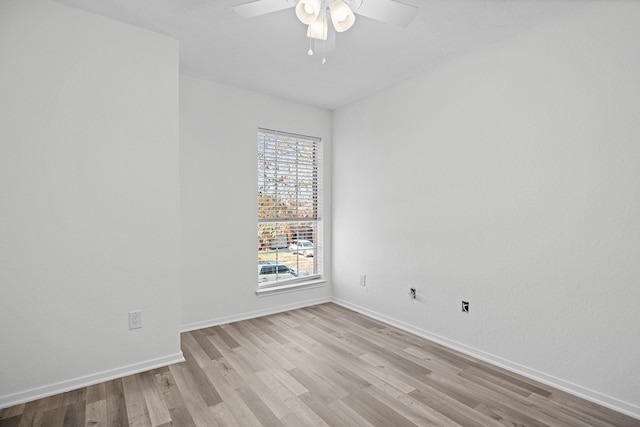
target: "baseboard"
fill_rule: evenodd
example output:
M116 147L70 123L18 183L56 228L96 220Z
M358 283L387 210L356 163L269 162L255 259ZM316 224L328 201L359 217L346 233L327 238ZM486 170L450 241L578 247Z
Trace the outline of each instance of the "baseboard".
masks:
M52 384L4 396L0 396L0 409L9 407L28 402L53 395L62 393L119 378L181 362L185 360L181 351L175 354L113 369Z
M332 302L416 335L491 364L558 389L640 420L640 406L635 405L564 380L507 360L497 356L438 335L393 318L338 298L333 297Z
M186 332L199 329L245 320L278 313L319 304L327 303L332 301L330 297L323 297L279 306L228 316L216 318L204 321L185 324L180 327L180 332Z

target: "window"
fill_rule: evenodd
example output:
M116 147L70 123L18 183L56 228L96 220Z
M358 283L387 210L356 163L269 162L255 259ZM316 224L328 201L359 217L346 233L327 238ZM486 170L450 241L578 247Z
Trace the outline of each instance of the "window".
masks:
M321 274L320 262L321 254L321 142L319 138L290 134L283 132L259 129L258 136L258 171L257 175L258 193L258 281L260 288L319 278Z

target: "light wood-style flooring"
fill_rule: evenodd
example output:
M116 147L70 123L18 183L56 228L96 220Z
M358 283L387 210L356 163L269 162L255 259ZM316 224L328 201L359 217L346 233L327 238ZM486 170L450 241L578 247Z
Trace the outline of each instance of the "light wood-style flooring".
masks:
M508 372L336 305L329 303L254 319L183 333L181 342L186 362L65 393L9 408L0 411L0 427L43 426L207 426L388 426L640 426L640 421Z

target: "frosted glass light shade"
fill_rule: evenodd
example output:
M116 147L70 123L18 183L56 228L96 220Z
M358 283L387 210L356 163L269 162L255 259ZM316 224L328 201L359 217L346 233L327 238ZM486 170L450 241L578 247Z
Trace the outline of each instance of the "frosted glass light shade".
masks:
M295 11L296 11L296 15L301 22L305 24L310 25L317 20L321 9L321 0L300 0L296 6Z
M336 32L343 32L349 29L354 24L355 20L355 15L346 3L342 0L336 0L331 4L330 8L331 20Z
M320 40L327 40L328 24L326 15L323 14L317 18L314 22L309 25L307 33L307 37L308 37Z

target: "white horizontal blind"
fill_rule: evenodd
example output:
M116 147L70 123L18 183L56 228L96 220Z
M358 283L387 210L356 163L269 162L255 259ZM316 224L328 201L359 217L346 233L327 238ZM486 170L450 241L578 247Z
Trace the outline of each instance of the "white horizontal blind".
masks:
M276 285L286 281L303 280L319 276L318 261L321 226L321 178L320 174L321 156L321 140L316 138L263 129L258 130L258 280L260 286Z

